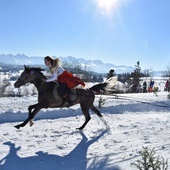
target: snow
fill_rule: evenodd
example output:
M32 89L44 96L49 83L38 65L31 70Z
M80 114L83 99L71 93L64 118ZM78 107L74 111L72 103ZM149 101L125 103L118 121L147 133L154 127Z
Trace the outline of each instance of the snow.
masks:
M140 154L144 147L155 148L157 155L163 156L166 160L170 158L170 103L167 97L168 93L163 91L156 94L152 93L119 94L117 99L115 96L109 96L103 95L102 97L106 99L105 103L102 108L99 108L110 129L106 128L102 121L94 114L90 112L92 118L83 131L76 130L76 128L81 126L84 121L84 117L78 104L68 108L42 109L36 116L34 120L34 124L31 128L29 124L19 130L13 127L26 119L28 114L27 110L28 106L37 102L37 96L30 96L7 98L6 97L0 98L0 104L1 108L0 115L0 169L3 170L57 170L89 170L93 169L102 170L136 170L136 167L131 166L131 163L140 158ZM100 95L96 95L95 106L98 106Z

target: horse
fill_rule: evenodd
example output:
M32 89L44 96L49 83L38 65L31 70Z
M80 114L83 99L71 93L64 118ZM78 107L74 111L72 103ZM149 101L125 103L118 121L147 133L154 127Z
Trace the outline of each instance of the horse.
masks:
M67 107L69 106L65 105L63 97L59 94L57 86L59 85L55 82L44 82L42 79L47 77L43 74L44 69L43 69L39 67L33 67L25 66L24 64L24 69L17 81L14 84L14 88L18 88L28 83L32 83L37 88L38 94L38 103L33 105L28 106L28 117L25 121L20 124L16 125L15 128L20 129L20 128L25 126L29 121L31 127L33 124L32 120L39 111L43 108L47 109L48 108L54 108ZM72 105L79 104L80 104L80 106L85 118L85 122L78 128L76 129L82 130L90 120L91 118L89 112L90 108L94 113L96 113L98 117L102 119L103 117L99 110L95 107L93 103L95 99L95 92L103 91L107 91L107 88L114 86L117 80L115 76L113 78L103 83L100 83L91 87L92 88L83 88L79 87L72 89L69 95L71 101L72 100Z

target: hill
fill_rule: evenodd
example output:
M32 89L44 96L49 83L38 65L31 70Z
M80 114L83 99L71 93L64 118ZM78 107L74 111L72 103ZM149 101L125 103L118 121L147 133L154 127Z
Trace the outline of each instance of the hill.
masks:
M70 56L66 57L60 57L63 63L65 62L73 64L76 63L80 64L83 69L88 69L86 70L91 71L99 73L107 73L111 70L109 69L114 69L116 73L123 73L132 72L134 68L131 66L119 65L115 65L111 63L105 63L99 60L88 60L81 58L77 58ZM44 61L43 57L39 56L34 56L30 57L23 54L19 54L15 55L11 54L0 54L0 65L17 65L15 66L22 65L44 65ZM54 58L56 57L55 55Z

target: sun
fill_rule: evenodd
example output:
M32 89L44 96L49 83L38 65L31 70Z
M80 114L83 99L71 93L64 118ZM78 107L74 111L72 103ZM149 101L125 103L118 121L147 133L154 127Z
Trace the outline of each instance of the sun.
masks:
M98 7L101 11L103 14L111 14L113 11L117 9L118 4L118 0L96 0L96 2L98 6Z

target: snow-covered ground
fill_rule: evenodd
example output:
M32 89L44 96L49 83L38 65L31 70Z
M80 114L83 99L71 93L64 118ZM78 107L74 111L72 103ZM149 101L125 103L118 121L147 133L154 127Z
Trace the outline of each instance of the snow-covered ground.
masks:
M0 156L0 170L84 170L89 169L102 170L136 170L136 167L131 166L131 163L140 158L140 154L144 147L155 148L157 155L163 156L166 159L170 159L170 100L167 98L168 92L160 92L156 94L152 93L123 94L117 99L113 96L101 96L106 99L104 106L100 110L110 129L109 131L100 119L95 114L91 113L92 118L83 131L76 130L84 121L84 117L78 104L69 108L44 109L42 110L36 116L32 128L28 125L18 130L14 126L25 120L28 114L27 110L28 106L37 102L37 96L30 96L18 98L0 98ZM98 106L99 94L95 100L95 105ZM127 97L131 100L125 100Z

